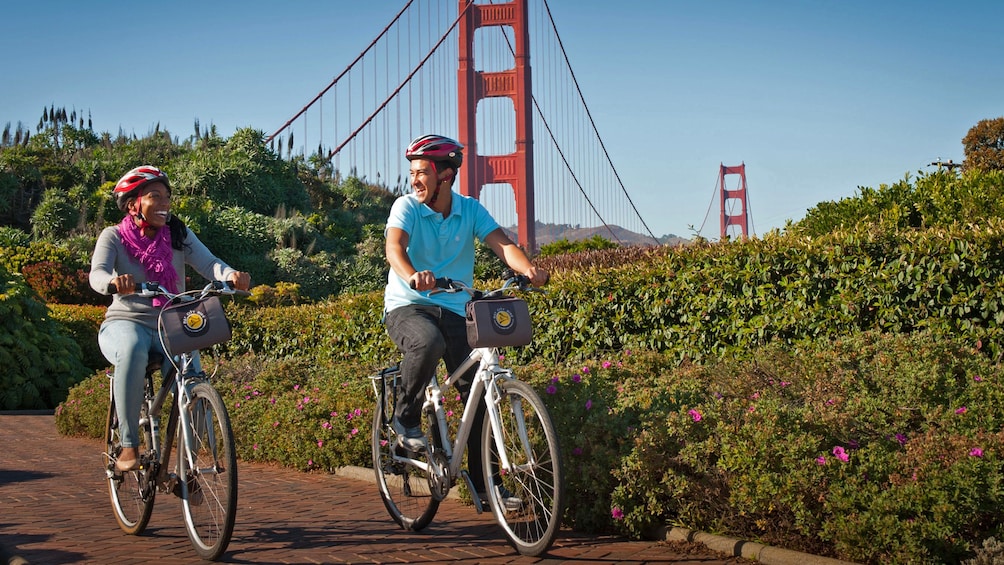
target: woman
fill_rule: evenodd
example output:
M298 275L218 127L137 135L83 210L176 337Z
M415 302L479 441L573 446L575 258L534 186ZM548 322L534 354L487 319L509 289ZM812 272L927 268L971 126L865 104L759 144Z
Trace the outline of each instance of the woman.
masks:
M92 258L89 279L92 288L103 295L114 294L98 334L99 347L107 360L115 366L114 393L123 449L116 463L117 471L129 471L138 467L139 413L143 396L145 371L151 351L164 352L157 333L158 314L165 298L143 298L134 293L138 284L154 280L173 293L185 291L185 264L190 265L206 279L230 281L237 289L246 290L250 287L250 275L232 268L212 254L204 244L177 218L170 215L171 191L167 175L156 167L145 165L129 171L115 185L113 195L119 208L125 215L119 224L105 228L99 236Z

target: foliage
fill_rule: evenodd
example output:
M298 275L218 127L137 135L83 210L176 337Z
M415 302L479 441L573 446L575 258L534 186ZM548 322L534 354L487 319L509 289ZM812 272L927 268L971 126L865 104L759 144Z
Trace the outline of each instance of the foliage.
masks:
M26 247L31 243L31 235L17 228L8 226L0 226L0 248Z
M1000 218L1004 212L1004 170L984 171L969 171L960 175L948 169L917 177L912 185L909 177L890 186L882 184L878 189L860 187L858 195L835 202L821 202L809 210L801 221L788 227L789 234L795 236L821 237L839 230L852 230L858 227L871 226L879 229L902 230L925 228L947 228L953 225L980 224L991 218Z
M93 371L106 368L110 365L97 346L97 337L100 326L104 319L106 306L86 305L49 304L51 318L58 323L66 334L79 345L82 353L81 360L84 366Z
M979 171L1004 170L1004 117L981 120L969 130L963 140L966 169Z
M664 520L700 529L729 531L736 535L865 563L955 562L970 553L977 542L999 532L1001 495L1004 409L1001 369L960 340L949 340L926 333L899 336L868 331L834 340L807 341L791 351L774 346L758 351L755 362L726 361L653 378L644 397L624 406L644 408L637 444L615 474L619 483L612 497L619 529L636 535Z
M55 239L71 232L78 222L78 208L70 200L67 193L58 189L48 189L43 194L41 201L32 214L31 221L35 237L41 239Z
M65 398L69 388L86 376L87 369L81 364L81 350L77 343L63 333L62 329L49 315L46 307L19 275L15 275L0 266L0 409L29 409L54 407Z
M619 246L615 243L610 241L597 234L590 238L573 242L563 239L547 244L541 246L539 256L544 257L574 253L584 251L595 250L614 249Z
M55 421L58 433L68 436L86 437L99 439L104 437L110 398L109 386L111 382L108 375L104 370L92 375L71 388L67 397L55 410Z

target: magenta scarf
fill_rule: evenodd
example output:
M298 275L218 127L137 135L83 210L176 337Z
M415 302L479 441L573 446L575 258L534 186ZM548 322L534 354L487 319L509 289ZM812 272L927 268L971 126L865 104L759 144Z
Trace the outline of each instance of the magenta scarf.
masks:
M173 265L173 251L171 245L170 228L166 225L161 227L152 239L145 236L135 222L134 218L129 214L119 223L119 235L124 246L131 255L140 261L146 272L147 281L155 281L162 285L170 292L177 293L177 273ZM158 308L167 300L159 296L153 299L153 305Z

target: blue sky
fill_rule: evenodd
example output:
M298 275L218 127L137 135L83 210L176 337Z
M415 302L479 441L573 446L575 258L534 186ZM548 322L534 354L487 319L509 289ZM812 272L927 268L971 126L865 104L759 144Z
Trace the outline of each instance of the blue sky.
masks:
M803 1L548 0L559 33L602 138L625 185L654 234L691 235L703 225L702 236L718 237L716 189L719 166L745 163L753 228L758 235L797 219L818 202L853 196L859 186L878 187L933 168L927 165L937 159L963 160L962 138L979 120L1004 116L1004 41L1000 32L1004 2ZM273 131L311 99L376 36L404 4L403 0L243 1L147 3L35 0L5 5L0 60L0 124L21 122L34 129L43 108L53 104L91 112L95 130L147 134L158 122L177 136L188 137L196 119L228 136L240 126Z

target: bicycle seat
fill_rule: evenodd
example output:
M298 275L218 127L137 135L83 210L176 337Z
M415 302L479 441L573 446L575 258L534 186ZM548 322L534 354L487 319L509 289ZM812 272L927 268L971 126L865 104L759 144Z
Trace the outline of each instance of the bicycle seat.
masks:
M162 366L165 359L163 354L159 352L155 351L151 351L149 354L146 370L147 373L151 373L161 369Z

